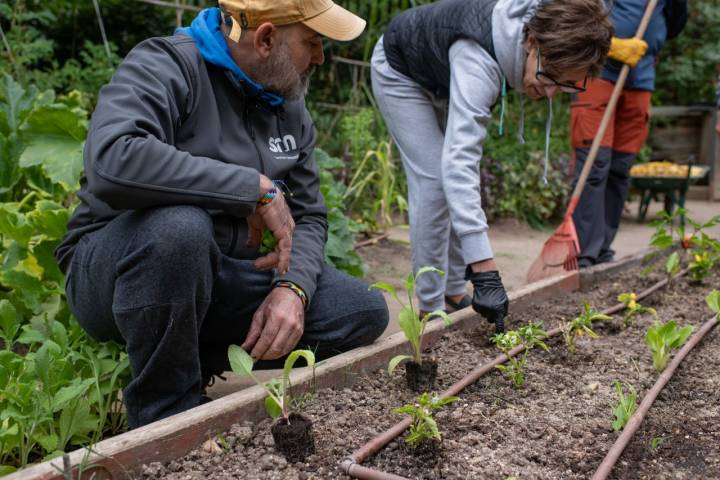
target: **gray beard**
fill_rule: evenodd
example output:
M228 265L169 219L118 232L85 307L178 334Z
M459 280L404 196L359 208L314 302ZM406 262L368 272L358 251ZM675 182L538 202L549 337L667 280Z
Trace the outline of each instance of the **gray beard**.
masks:
M314 71L314 66L311 66L306 72L298 73L295 69L292 62L290 48L286 41L283 39L282 43L275 49L264 63L258 65L248 72L251 77L263 86L265 90L276 92L286 99L291 101L301 99L305 97L308 91L310 83L310 78Z

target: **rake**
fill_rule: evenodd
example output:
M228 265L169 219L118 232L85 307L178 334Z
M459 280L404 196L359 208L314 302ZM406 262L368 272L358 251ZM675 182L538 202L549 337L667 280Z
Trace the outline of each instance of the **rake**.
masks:
M574 222L572 216L578 204L588 177L599 151L600 145L616 107L619 98L630 70L629 66L625 64L621 70L590 149L589 153L574 189L562 222L552 235L545 243L539 256L530 267L527 276L527 281L532 282L571 271L578 270L578 262L577 258L580 252L579 242ZM644 35L658 0L649 0L635 37L641 39Z

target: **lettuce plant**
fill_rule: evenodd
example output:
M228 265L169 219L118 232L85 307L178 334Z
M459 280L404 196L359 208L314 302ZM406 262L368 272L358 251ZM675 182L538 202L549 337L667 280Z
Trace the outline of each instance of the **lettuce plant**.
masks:
M407 360L411 360L418 364L422 364L422 339L428 320L432 317L439 317L443 319L448 326L452 321L445 311L441 310L437 310L426 314L421 318L413 305L413 299L415 287L418 278L422 275L431 272L444 277L444 272L438 269L431 267L421 267L414 276L411 272L406 279L406 287L408 298L408 303L406 304L401 301L395 288L391 285L385 282L378 282L371 285L369 289L379 289L388 292L401 306L401 310L399 314L399 325L412 347L412 355L398 355L391 359L388 366L388 372L391 374L400 363Z
M268 414L273 418L281 417L288 419L290 412L290 394L289 390L291 386L289 375L297 360L302 356L306 361L308 366L314 367L315 363L315 358L313 352L309 350L296 350L290 353L284 363L283 373L281 378L275 378L263 383L256 378L253 373L253 359L247 352L237 345L230 345L228 349L228 354L231 367L234 373L242 377L249 378L265 389L268 395L265 400L265 407Z
M693 326L690 325L680 328L673 319L662 325L656 321L653 326L648 329L645 338L646 343L649 347L652 353L654 367L659 374L666 368L671 351L681 347L693 331Z
M714 289L706 298L706 302L711 311L716 314L716 318L720 321L720 291Z
M597 333L592 330L592 322L598 320L610 320L610 317L594 310L587 302L584 306L584 311L577 317L563 326L563 336L567 348L570 353L574 354L576 350L576 338L582 336L586 335L591 338L595 339L599 337Z
M612 425L613 430L616 431L622 430L635 412L637 408L637 393L635 389L632 385L627 385L628 392L627 396L624 392L623 388L619 381L616 381L614 385L618 398L618 404L614 407L613 412L616 418Z
M529 353L533 348L537 347L542 348L545 352L549 351L549 347L541 340L547 336L545 331L541 329L541 325L531 323L517 329L494 335L490 340L508 357L508 364L495 366L503 373L503 375L511 381L516 388L520 388L525 382L525 375L524 370L527 363L527 357ZM514 357L510 355L510 350L522 344L525 348L521 355Z
M430 394L426 392L418 396L416 404L407 404L401 407L393 409L392 412L398 414L406 414L412 416L412 422L410 426L409 431L405 438L405 442L413 449L425 441L433 439L437 440L441 440L441 433L438 428L437 424L433 417L433 411L438 410L447 405L459 399L455 396L451 396L444 398L440 398L436 393Z
M637 302L637 295L634 293L628 292L630 293L621 293L618 297L618 301L624 304L626 308L623 323L623 327L626 328L633 324L636 316L645 313L650 313L653 317L657 318L657 313L655 309L650 307L646 307L638 303Z

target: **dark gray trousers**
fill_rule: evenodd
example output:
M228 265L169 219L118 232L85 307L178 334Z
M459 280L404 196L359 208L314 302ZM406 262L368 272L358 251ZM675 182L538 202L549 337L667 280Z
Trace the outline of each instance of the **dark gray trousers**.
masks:
M573 216L581 249L579 259L591 264L612 260L614 253L611 247L619 227L625 202L629 193L630 179L629 172L635 158L636 154L616 151L606 147L601 147ZM576 161L575 183L579 176L589 152L588 148L576 149Z
M214 239L212 220L205 210L187 205L126 212L100 229L84 235L77 246L67 275L66 288L70 308L86 331L98 340L114 340L127 346L133 381L123 390L129 425L134 428L197 406L201 398L202 378L228 370L227 346L244 342L254 313L271 289L272 273L256 271L252 259L232 259L220 251ZM319 359L373 342L382 333L388 324L388 311L383 295L356 279L327 266L319 277L317 290L306 313L304 334L298 347L314 348ZM276 367L278 361L257 367Z

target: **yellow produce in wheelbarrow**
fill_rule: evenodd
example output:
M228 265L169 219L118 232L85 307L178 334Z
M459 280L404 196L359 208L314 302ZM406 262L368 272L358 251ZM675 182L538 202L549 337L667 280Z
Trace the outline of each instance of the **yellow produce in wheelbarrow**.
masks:
M661 162L651 162L643 164L639 164L632 167L630 172L632 177L686 177L688 173L688 165L679 165L675 163L667 161L663 161ZM704 171L701 167L693 166L691 169L691 177L703 176Z

